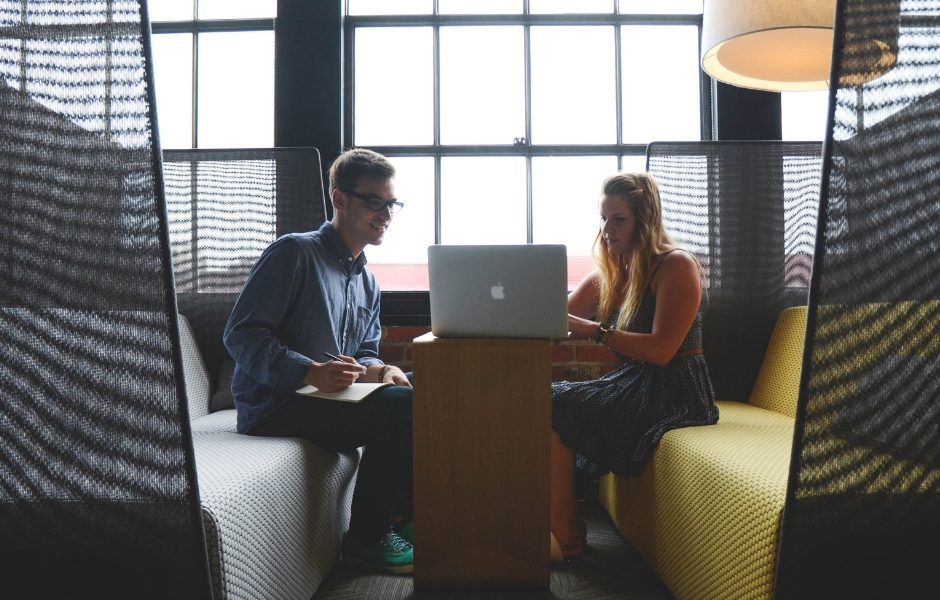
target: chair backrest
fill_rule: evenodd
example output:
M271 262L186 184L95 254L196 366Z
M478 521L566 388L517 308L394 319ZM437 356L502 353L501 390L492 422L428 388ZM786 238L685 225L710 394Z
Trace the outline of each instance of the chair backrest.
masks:
M0 557L2 594L11 597L88 597L209 598L211 589L182 375L158 145L155 133L149 24L144 1L114 0L104 3L0 0L0 227Z
M648 145L647 168L659 182L665 225L677 244L697 255L706 272L707 285L703 303L703 346L718 399L743 401L749 397L773 328L782 309L806 304L815 236L823 145L817 142L746 141L713 142L658 142Z
M776 582L776 595L781 598L832 597L934 597L938 592L937 567L940 563L940 291L940 23L940 0L843 0L837 4L828 126L820 203L820 219L809 302L806 344Z
M748 401L752 405L774 411L795 418L796 412L805 336L807 308L803 305L784 309L778 318L773 330L753 388Z
M176 289L180 312L188 317L212 381L213 391L219 386L220 372L228 356L222 343L222 334L226 321L251 268L266 247L280 235L317 229L326 219L326 204L319 151L315 148L290 148L165 150L163 163Z

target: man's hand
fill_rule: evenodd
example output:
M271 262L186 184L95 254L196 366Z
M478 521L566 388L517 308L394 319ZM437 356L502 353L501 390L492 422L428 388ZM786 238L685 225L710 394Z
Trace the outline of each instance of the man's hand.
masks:
M354 358L340 354L339 359L323 363L312 362L303 380L305 384L313 386L324 392L335 392L347 388L353 383L367 370L365 366L358 364Z
M400 368L392 365L385 365L381 372L381 382L408 387L412 387L411 383Z

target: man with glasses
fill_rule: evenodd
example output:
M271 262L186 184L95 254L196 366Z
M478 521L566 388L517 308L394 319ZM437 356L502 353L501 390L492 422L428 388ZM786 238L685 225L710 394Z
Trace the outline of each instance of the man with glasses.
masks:
M380 291L372 273L366 269L365 246L381 244L394 215L403 205L394 197L392 165L380 154L364 149L352 149L337 157L329 171L330 196L335 215L316 231L282 236L265 250L253 268L226 325L223 341L236 363L232 384L239 432L251 435L303 437L330 451L347 452L365 446L353 498L350 528L344 543L344 559L356 560L390 573L412 572L412 390L409 376L378 358L381 333L379 318ZM357 381L392 383L359 402L346 402L299 395L294 391L308 384L327 392L342 390Z

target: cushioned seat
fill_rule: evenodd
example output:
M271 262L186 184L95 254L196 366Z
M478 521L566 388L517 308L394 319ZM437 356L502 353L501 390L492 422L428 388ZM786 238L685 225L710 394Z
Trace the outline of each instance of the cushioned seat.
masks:
M340 555L342 535L347 527L359 453L340 454L325 451L302 439L258 437L236 434L236 411L232 409L209 413L210 380L187 318L180 315L180 333L198 483L211 572L216 598L253 600L261 598L309 599Z
M677 598L744 598L770 596L780 516L784 505L794 422L792 418L739 402L721 401L719 426L692 427L671 431L664 436L647 470L637 478L607 477L602 488L602 501L629 542L657 571Z
M358 456L328 452L300 439L252 437L218 429L201 430L199 421L213 419L216 413L195 421L193 439L200 496L213 578L223 591L224 598L310 598L339 555L342 534L348 521L352 487Z
M645 558L676 598L769 598L772 592L780 522L786 494L806 318L805 306L783 310L772 333L770 343L748 403L719 400L720 418L716 425L679 429L666 433L644 472L630 480L609 474L601 480L600 499L624 537Z

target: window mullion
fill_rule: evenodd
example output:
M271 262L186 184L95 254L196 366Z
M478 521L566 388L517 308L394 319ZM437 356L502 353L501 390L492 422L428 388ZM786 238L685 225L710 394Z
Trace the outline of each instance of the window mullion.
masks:
M199 93L199 33L192 32L192 92L191 107L192 113L191 136L191 148L198 148Z
M441 210L442 206L441 199L441 157L442 153L440 131L441 127L440 120L441 109L440 70L440 24L434 24L432 32L433 57L432 62L433 76L433 143L435 162L434 207L434 235L435 243L440 243L441 237ZM436 16L438 9L438 1L434 0L434 12Z
M192 112L191 135L191 148L198 148L198 100L199 78L198 56L199 48L199 34L197 29L192 32L192 91L191 108ZM198 20L199 8L199 0L193 0L193 11L192 20L194 28Z
M618 147L623 147L623 120L622 75L623 71L622 64L622 49L621 45L622 25L614 25L614 39L615 45L614 49L615 55L614 65L615 71L614 75L615 87L615 109L616 143ZM617 158L618 171L623 170L623 153L619 152Z
M524 36L524 117L525 121L524 128L525 145L527 149L526 155L526 186L527 242L532 244L534 236L534 228L533 217L534 213L533 198L532 155L528 150L531 146L532 135L531 86L531 41L530 37L531 25L527 23L523 26ZM529 11L529 0L524 0L524 11L526 15Z

